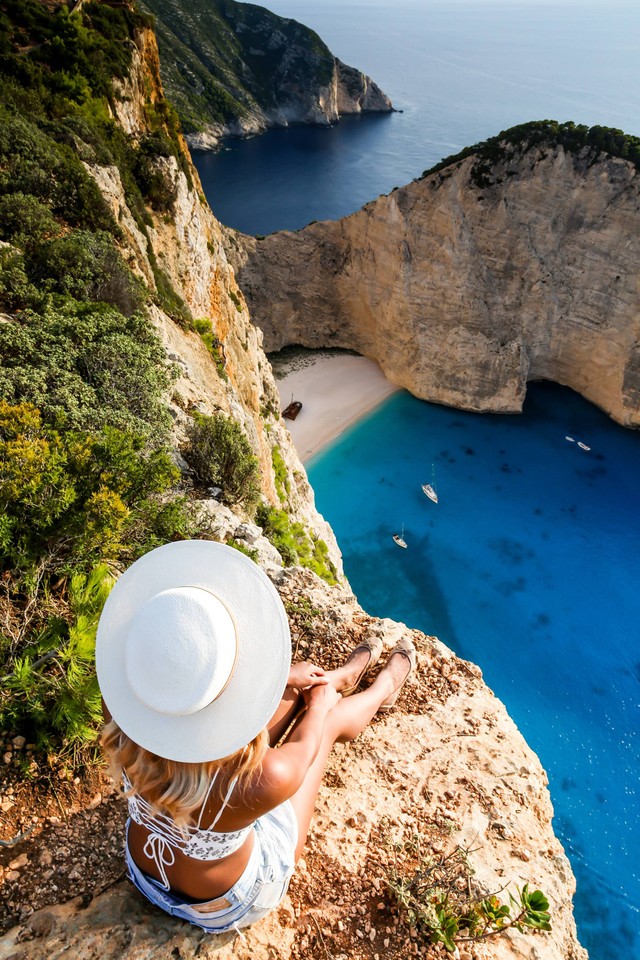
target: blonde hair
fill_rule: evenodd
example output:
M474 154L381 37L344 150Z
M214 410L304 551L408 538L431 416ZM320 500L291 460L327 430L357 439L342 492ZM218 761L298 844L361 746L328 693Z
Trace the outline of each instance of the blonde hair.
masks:
M269 742L268 732L265 728L245 747L222 759L200 763L187 763L165 759L139 746L124 733L115 721L111 720L102 729L101 743L109 762L111 775L117 784L124 770L131 786L124 795L141 794L155 812L168 815L180 828L195 824L193 814L202 807L214 776L219 772L210 795L222 802L229 780L237 778L234 794L242 799L246 798L250 783L261 767Z

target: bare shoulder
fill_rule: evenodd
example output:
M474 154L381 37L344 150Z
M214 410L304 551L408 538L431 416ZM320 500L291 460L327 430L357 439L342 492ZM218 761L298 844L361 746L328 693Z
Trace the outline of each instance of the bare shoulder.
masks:
M280 803L292 796L298 788L300 779L299 772L295 765L285 752L275 748L269 748L263 760L260 781L260 792L265 800Z

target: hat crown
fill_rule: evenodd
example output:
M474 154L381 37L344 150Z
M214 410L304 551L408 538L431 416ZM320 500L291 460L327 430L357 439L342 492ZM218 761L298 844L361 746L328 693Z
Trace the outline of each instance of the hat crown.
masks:
M237 653L237 639L234 621L224 603L216 595L201 587L184 586L158 592L144 604L130 622L126 645L125 663L128 682L135 697L150 710L164 716L184 716L196 713L215 700L226 686L233 672Z

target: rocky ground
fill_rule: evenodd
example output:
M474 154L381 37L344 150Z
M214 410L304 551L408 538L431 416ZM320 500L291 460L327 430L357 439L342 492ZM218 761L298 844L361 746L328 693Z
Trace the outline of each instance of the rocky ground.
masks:
M479 944L460 944L460 960L516 957L531 960L580 960L586 955L576 942L571 909L573 877L550 825L551 815L544 773L499 703L482 683L478 668L454 657L436 640L410 630L419 651L419 674L408 682L396 712L377 718L356 742L337 746L326 775L307 848L282 907L247 932L213 938L150 907L123 877L122 842L125 805L100 768L78 783L47 777L20 784L13 758L6 764L1 796L13 798L1 831L5 842L25 830L32 832L14 845L0 848L4 905L0 960L51 960L64 956L87 960L121 960L232 957L272 960L307 958L346 960L444 956L412 922L387 885L394 872L409 876L422 857L443 858L460 847L472 850L472 879L458 878L484 894L526 882L542 888L550 900L554 932L524 936L516 933ZM335 667L363 635L380 634L388 651L407 629L404 625L367 616L349 592L327 588L310 572L297 569L274 574L291 621L295 655Z

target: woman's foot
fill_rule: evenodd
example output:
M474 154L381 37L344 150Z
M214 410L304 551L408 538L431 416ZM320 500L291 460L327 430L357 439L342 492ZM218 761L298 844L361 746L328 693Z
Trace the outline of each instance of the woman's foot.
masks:
M327 671L325 676L334 686L337 692L341 693L343 697L349 696L355 692L367 671L373 667L379 660L383 647L382 640L374 637L369 637L358 644L351 653L344 665L334 671Z
M392 709L395 705L401 690L410 674L415 669L417 662L417 656L414 644L407 637L403 637L392 650L385 666L378 677L378 681L386 681L391 688L391 692L380 705L379 711L387 711Z

